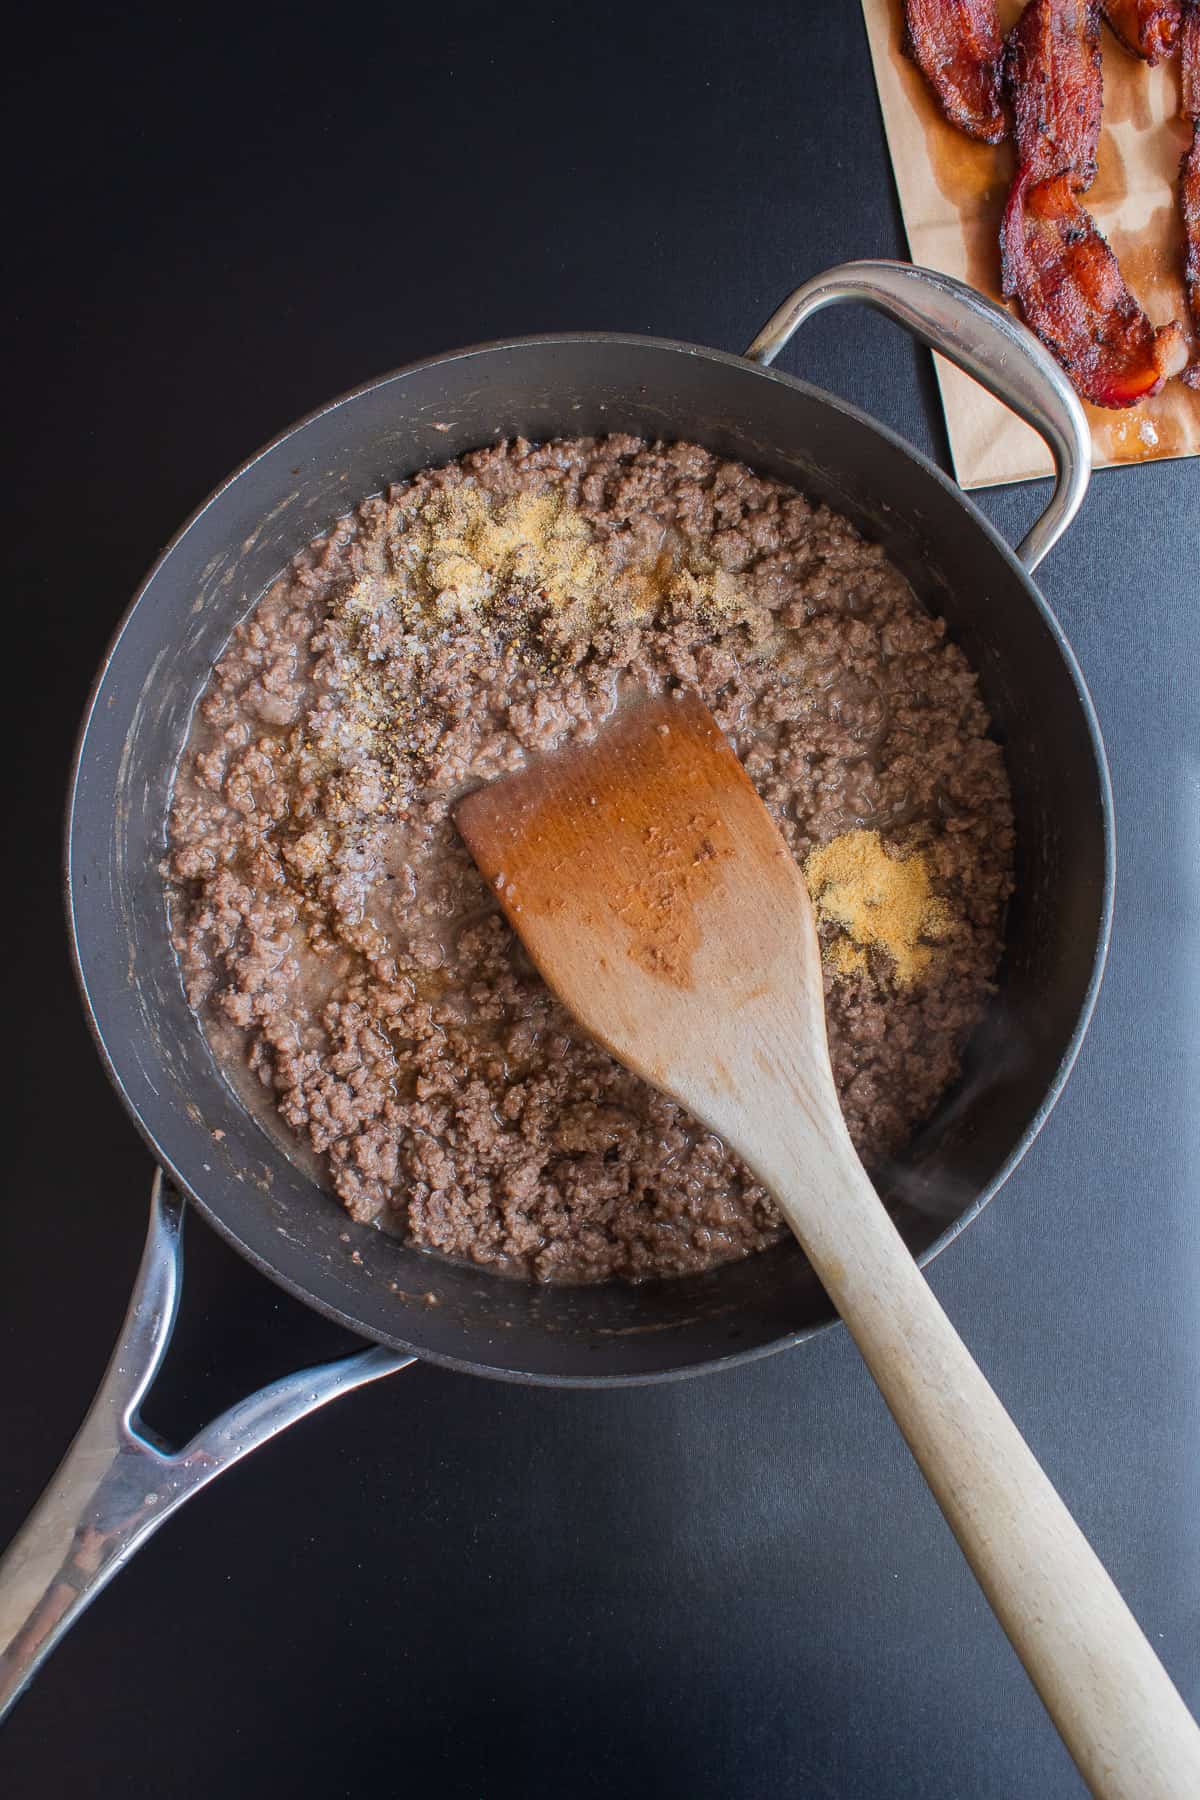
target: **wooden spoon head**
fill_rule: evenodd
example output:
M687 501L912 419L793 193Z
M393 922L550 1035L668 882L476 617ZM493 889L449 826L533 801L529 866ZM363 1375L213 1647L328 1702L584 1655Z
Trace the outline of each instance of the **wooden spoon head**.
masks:
M589 1032L625 1064L674 1097L756 1164L746 1113L783 1079L791 1096L843 1129L828 1063L820 957L808 890L783 838L711 715L698 697L684 693L632 703L585 746L571 746L467 796L456 810L458 829L545 980Z

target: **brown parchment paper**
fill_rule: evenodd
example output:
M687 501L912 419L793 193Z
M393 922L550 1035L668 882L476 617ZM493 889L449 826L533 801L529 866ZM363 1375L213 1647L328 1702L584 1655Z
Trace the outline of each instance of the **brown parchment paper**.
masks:
M1001 300L998 238L1001 215L1015 164L1012 145L980 145L946 123L916 66L901 53L903 0L862 0L878 91L912 260L965 280L994 299ZM1104 107L1097 179L1083 200L1117 255L1126 281L1156 325L1174 317L1190 330L1183 280L1183 234L1175 196L1180 159L1190 139L1190 127L1180 118L1178 58L1152 69L1125 51L1105 25L1102 29ZM956 477L965 488L1016 481L1052 472L1051 456L1035 433L942 357L935 358ZM1085 406L1092 428L1095 467L1200 454L1200 394L1175 380L1142 406L1117 412ZM1006 31L1021 11L1021 0L999 0L1000 24Z

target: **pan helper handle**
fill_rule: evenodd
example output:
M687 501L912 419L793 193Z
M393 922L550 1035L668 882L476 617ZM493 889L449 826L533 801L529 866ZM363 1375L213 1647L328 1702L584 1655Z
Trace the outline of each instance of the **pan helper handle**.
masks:
M862 303L900 323L925 344L944 355L1037 431L1052 451L1056 470L1056 487L1048 506L1018 547L1017 556L1031 573L1070 525L1083 500L1091 475L1091 436L1084 410L1068 378L1032 333L1012 315L964 283L936 271L896 261L866 260L839 265L801 285L774 313L746 351L747 359L764 366L772 364L800 325L822 308L845 302Z
M156 1443L141 1421L138 1410L160 1367L171 1339L182 1282L182 1231L184 1203L159 1171L154 1178L148 1234L129 1308L109 1365L81 1429L34 1510L0 1563L0 1718L9 1709L66 1631L137 1549L189 1498L260 1445L339 1396L409 1365L415 1358L378 1347L280 1379L227 1410L178 1451Z

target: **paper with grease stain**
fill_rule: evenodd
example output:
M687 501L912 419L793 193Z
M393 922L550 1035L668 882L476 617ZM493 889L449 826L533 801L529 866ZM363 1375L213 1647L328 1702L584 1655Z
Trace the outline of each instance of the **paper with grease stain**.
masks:
M1000 301L999 224L1014 166L1012 144L980 145L947 124L917 68L901 51L902 0L862 0L886 132L912 260L960 278ZM1179 59L1151 68L1124 51L1106 25L1102 30L1104 109L1097 179L1083 200L1117 255L1129 286L1156 326L1174 317L1190 330L1183 281L1183 237L1176 195L1180 159L1190 139L1190 129L1179 116ZM1037 435L953 366L934 356L956 474L964 488L998 484L1052 473L1051 456ZM1091 424L1096 467L1200 454L1200 393L1171 380L1156 398L1120 413L1084 405ZM1021 11L1020 0L999 0L1000 25L1007 30Z

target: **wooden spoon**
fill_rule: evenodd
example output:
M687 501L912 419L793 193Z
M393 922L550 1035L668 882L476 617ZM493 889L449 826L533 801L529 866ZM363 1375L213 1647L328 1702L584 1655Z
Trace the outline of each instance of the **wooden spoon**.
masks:
M1200 1732L1114 1585L948 1320L872 1188L849 1139L834 1086L827 1049L821 961L807 886L778 830L708 711L693 696L675 695L625 709L589 746L568 748L468 796L457 808L458 829L543 976L585 1027L613 1054L722 1136L769 1189L847 1325L963 1551L1091 1790L1106 1800L1199 1800Z

